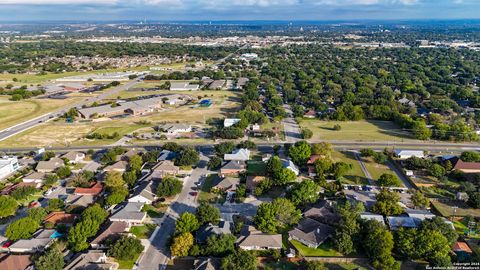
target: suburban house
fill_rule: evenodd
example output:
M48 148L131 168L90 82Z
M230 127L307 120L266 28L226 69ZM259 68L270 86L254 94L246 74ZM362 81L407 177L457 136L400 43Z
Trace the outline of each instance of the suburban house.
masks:
M138 203L151 204L157 199L155 191L158 184L158 182L156 181L142 181L138 186L134 188L132 196L128 199L128 202L134 202Z
M425 151L417 150L406 150L398 149L394 151L396 157L400 159L407 159L412 157L423 158L425 157L424 152Z
M118 172L123 173L126 171L128 166L128 162L124 160L120 160L113 164L104 168L103 170L106 172Z
M33 172L23 177L22 180L25 183L33 183L37 184L37 186L42 184L46 176L46 174L41 172Z
M99 182L96 182L91 185L91 186L87 188L83 188L79 187L75 188L74 193L76 195L87 195L98 196L103 190L103 184Z
M243 161L237 161L233 160L228 162L220 169L220 174L225 175L235 175L239 173L247 171L246 170L246 163Z
M161 151L158 158L157 157L157 161L173 160L173 159L176 155L176 153L165 149Z
M269 234L259 231L252 226L245 226L242 230L241 236L237 239L236 244L237 242L238 247L244 250L261 250L278 249L282 248L282 234Z
M409 217L405 217L401 216L399 217L387 216L387 222L390 228L390 230L395 231L402 227L405 228L416 228L417 226L417 224L413 218Z
M230 127L241 121L241 119L235 118L227 118L225 119L224 120L224 127Z
M196 239L198 243L206 243L207 240L209 236L216 235L227 234L231 234L231 223L227 221L220 221L218 225L215 225L210 223L207 225L201 227L196 233Z
M100 232L95 239L93 239L90 243L91 247L95 249L107 249L108 247L106 244L107 240L112 241L113 241L119 238L122 234L126 234L130 228L128 223L124 222L107 222L109 223L104 225L100 230Z
M457 256L462 257L466 257L470 256L473 252L466 242L462 242L458 241L453 245L452 250Z
M71 151L67 153L61 156L61 157L66 159L71 163L77 163L82 162L85 158L85 154L80 152L72 151Z
M82 171L88 171L93 172L95 173L99 171L102 166L101 164L95 161L92 161L90 162L82 168Z
M427 210L419 210L415 209L405 208L404 210L407 215L411 218L413 218L417 225L420 225L422 221L423 221L426 219L431 219L437 216Z
M304 217L307 217L329 225L336 226L340 220L341 218L339 214L335 212L334 205L333 207L333 202L324 200L321 200L312 206L306 209L306 210L303 214Z
M381 215L376 214L368 212L363 212L365 213L361 213L360 218L366 220L375 220L385 225L384 217Z
M40 252L44 250L50 246L55 240L53 236L56 230L50 229L41 229L34 234L31 239L20 239L14 243L8 248L9 252L18 253L33 253Z
M142 209L144 205L144 203L138 202L128 202L124 207L113 214L109 219L112 222L126 222L130 226L134 225L141 224L145 221L146 216L146 212L142 212Z
M190 84L190 82L170 82L170 90L173 91L193 91L198 90L200 86L197 84Z
M237 79L236 87L237 89L241 89L249 82L249 78L241 77Z
M164 160L162 161L161 161L152 168L152 178L155 178L160 179L166 176L170 175L174 176L179 174L180 167L174 165L174 162L173 162L169 160Z
M250 159L250 150L242 148L243 149L238 149L234 150L231 154L225 154L224 156L224 160L229 161L233 161L231 160L238 161L246 161Z
M198 259L194 260L193 268L190 270L219 270L221 261L217 259L211 258L201 258L203 259Z
M226 83L226 81L224 80L214 80L213 83L212 81L208 87L210 89L215 90L219 90L223 88L224 88L224 87Z
M304 218L299 221L298 225L293 229L288 232L289 239L298 241L307 246L311 248L316 248L320 245L326 240L332 236L335 230L332 226L327 225L310 218Z
M4 253L0 255L0 269L4 269L11 270L9 269L20 270L33 270L35 269L30 255L22 254L10 254Z
M299 168L289 159L283 159L282 161L282 165L283 167L288 169L295 173L295 175L297 175L298 176L300 172Z
M34 183L29 183L22 182L15 184L6 186L1 190L0 195L9 195L16 189L21 187L30 186L35 187L38 185Z
M54 157L47 161L39 161L36 167L36 171L38 172L49 173L53 172L57 169L65 165L63 160L59 158Z
M84 253L80 254L76 257L67 265L62 269L66 270L89 269L93 269L112 270L116 268L114 264L107 262L107 257L105 253L101 251L89 250Z
M465 162L460 159L461 158L455 157L448 160L452 161L451 162L453 166L453 170L457 170L468 174L469 173L480 173L480 162Z
M55 226L60 224L68 226L71 226L79 216L80 215L61 212L52 212L46 216L43 220L45 224L52 224Z
M159 130L169 134L188 133L193 131L191 125L183 124L163 124L165 125L160 125L158 128Z
M304 113L303 117L306 118L312 119L316 117L317 114L315 110L308 110L308 111Z
M69 194L65 200L65 203L69 205L73 205L83 207L85 208L95 203L96 199L96 196L94 195L81 195Z
M226 177L224 178L218 178L218 182L217 183L213 185L212 189L219 190L226 192L233 192L235 191L237 186L240 184L240 179L238 178L230 177Z
M20 168L17 157L9 157L5 156L5 157L0 158L0 179L4 179L6 177L10 175L16 171Z

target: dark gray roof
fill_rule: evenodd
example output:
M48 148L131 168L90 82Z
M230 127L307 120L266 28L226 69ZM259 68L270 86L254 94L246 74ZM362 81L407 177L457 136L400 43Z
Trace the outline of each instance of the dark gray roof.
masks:
M205 226L203 226L196 232L196 236L197 242L201 243L205 243L208 237L212 235L226 234L230 234L231 232L230 227L231 229L231 223L226 221L220 221L218 225L209 224Z
M335 230L333 227L309 218L305 218L300 220L299 224L293 230L289 231L289 236L295 239L301 239L305 242L309 243L315 246L317 246L324 242L327 239L332 236Z

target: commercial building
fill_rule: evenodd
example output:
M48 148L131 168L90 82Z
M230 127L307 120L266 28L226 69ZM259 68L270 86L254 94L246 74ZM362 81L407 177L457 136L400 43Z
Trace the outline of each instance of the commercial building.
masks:
M16 171L20 168L17 157L4 157L0 159L0 179L2 179L10 175Z

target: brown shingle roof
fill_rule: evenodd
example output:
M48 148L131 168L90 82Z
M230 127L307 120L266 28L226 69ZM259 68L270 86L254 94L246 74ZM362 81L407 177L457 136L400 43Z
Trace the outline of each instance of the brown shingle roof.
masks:
M13 270L23 270L27 269L31 264L32 266L32 262L30 259L30 255L21 255L7 254L3 253L5 254L0 255L0 269Z
M99 244L108 238L113 237L111 236L117 235L123 233L127 230L128 226L129 225L125 222L119 222L115 221L117 222L112 222L108 224L108 228L107 226L91 243L92 245Z
M88 188L76 188L74 192L77 195L97 195L101 193L103 189L103 185L101 183L97 182L90 187Z
M48 216L44 218L44 222L46 223L61 224L73 224L78 215L66 213L64 212L53 212L48 215Z

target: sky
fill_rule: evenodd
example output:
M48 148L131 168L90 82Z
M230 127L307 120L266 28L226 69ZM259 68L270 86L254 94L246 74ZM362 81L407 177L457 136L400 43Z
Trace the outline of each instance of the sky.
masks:
M304 20L326 21L331 20L363 20L368 19L377 20L412 19L480 19L480 0L0 0L0 22L31 21L96 21L141 20L146 19L151 21L212 20L283 20L287 21Z

